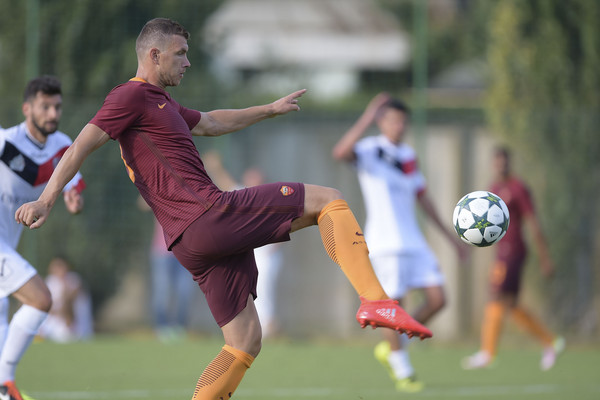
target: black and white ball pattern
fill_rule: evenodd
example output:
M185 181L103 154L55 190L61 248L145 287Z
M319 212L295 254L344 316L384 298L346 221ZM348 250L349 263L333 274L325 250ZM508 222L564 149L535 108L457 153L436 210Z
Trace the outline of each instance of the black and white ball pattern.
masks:
M476 191L468 194L459 200L453 212L453 221L454 227L460 238L467 243L480 247L487 247L499 241L506 234L510 220L508 208L503 200L495 194L487 191Z

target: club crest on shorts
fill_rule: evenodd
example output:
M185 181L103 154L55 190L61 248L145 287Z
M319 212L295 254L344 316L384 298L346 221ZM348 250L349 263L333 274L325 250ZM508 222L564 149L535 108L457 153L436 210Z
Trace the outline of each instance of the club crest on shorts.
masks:
M282 185L284 186L281 186L280 191L281 192L283 196L287 196L291 195L296 191L291 187L286 185Z

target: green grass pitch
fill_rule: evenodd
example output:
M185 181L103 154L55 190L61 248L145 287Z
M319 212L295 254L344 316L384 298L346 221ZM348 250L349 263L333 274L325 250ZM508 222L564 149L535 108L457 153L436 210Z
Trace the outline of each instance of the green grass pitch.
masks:
M503 348L494 367L486 370L464 371L459 368L459 359L475 350L474 346L441 344L431 341L412 346L411 351L413 362L421 379L426 383L426 390L417 394L401 394L395 391L383 369L372 356L372 344L363 342L293 341L266 341L262 351L235 394L235 399L326 400L360 400L405 398L440 399L504 399L577 400L600 399L600 349L590 346L568 347L552 371L541 372L538 367L540 353L536 346L528 344ZM197 379L204 367L219 352L222 342L217 338L195 338L176 344L162 344L148 337L101 336L90 342L67 344L35 343L26 354L17 372L17 382L22 390L36 400L137 400L190 399Z

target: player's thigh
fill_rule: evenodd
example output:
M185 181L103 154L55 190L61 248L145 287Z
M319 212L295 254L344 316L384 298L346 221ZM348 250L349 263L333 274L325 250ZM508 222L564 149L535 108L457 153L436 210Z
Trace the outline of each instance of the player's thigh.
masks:
M420 290L423 292L426 304L434 309L439 309L443 307L446 303L446 295L444 289L442 285L435 285L431 286L425 287Z
M226 345L230 346L243 351L255 357L260 353L261 346L262 332L259 319L252 296L248 296L246 307L240 312L228 323L221 327Z

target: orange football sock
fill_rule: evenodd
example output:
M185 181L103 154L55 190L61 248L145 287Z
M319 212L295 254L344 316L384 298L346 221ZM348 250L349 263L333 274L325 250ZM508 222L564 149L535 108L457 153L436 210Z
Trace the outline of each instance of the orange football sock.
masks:
M502 326L505 309L505 305L500 302L492 302L487 305L485 309L481 335L482 337L481 350L486 352L493 357L494 357L497 351L497 346Z
M220 353L211 362L203 372L198 381L192 400L204 400L227 399L231 398L233 393L236 389L241 381L246 371L251 365L254 359L251 355L227 345L225 345Z
M338 264L358 294L368 300L380 300L388 298L376 276L368 256L368 249L361 229L346 201L340 199L331 202L321 210L318 219L318 225L326 252L334 262Z
M551 346L553 342L553 336L538 320L525 310L519 307L515 307L512 311L512 316L517 324L540 340L545 346Z

